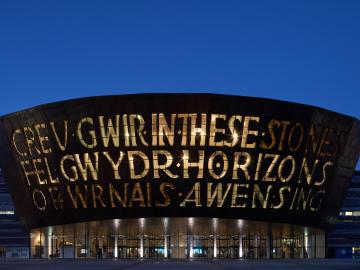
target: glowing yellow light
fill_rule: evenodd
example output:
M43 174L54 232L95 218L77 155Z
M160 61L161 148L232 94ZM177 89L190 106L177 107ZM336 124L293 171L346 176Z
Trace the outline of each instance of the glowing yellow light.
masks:
M194 222L194 218L190 217L192 218L188 218L188 222L190 226L193 226Z

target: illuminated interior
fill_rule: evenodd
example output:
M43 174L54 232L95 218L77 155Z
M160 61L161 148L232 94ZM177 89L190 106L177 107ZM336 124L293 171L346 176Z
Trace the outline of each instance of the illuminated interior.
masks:
M323 230L292 225L229 219L205 218L141 218L139 219L119 219L71 224L32 230L31 237L31 256L39 258L87 258L110 259L139 258L217 258L236 259L295 258L317 258L324 257L325 247L325 236Z

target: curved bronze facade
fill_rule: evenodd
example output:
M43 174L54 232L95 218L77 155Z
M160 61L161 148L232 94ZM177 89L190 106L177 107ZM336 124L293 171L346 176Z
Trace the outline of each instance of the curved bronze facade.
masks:
M350 117L316 107L267 99L207 94L142 94L136 95L93 97L48 104L4 116L0 119L0 162L15 204L17 213L24 225L31 228L97 220L148 217L200 217L242 219L303 225L313 227L325 227L335 220L360 153L360 134L359 121Z

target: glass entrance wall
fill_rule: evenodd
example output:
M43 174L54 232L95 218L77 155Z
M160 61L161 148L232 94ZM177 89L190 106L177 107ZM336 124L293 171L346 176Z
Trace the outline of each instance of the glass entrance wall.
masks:
M195 258L213 258L214 256L214 245L214 236L212 235L208 236L204 235L189 235L189 241L193 241L189 245L193 246L192 247L192 254L188 256L190 257Z
M241 241L240 245L242 245L243 254L242 258L249 259L260 259L271 258L269 254L268 249L270 248L267 244L269 236L251 235L247 235L241 239Z
M169 238L164 236L165 235L159 235L157 236L144 236L144 258L165 258L165 247L169 247L169 243L165 243L165 241L169 242Z
M165 223L163 218L150 218L138 220L111 220L82 223L36 229L31 231L31 258L74 258L79 259L84 258L101 259L156 258L205 258L236 259L321 258L325 258L325 235L323 230L284 224L280 224L240 220L219 219L199 218L170 218Z
M117 236L118 238L118 244L117 246L115 242L114 245L114 249L118 250L117 255L116 252L114 258L124 259L127 258L139 258L140 256L140 245L141 239L137 237L133 237Z
M235 259L239 258L239 236L219 236L217 239L218 243L217 256L217 258L230 259Z

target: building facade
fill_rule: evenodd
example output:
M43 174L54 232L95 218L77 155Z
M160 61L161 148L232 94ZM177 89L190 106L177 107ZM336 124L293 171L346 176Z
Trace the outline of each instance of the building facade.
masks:
M87 98L48 104L4 116L0 120L0 162L21 223L30 233L30 256L42 258L305 258L323 258L326 254L326 229L335 223L360 153L360 125L357 119L312 106L266 99L206 94L146 94Z
M9 192L7 187L1 169L0 172L0 258L29 258L29 249L30 245L29 238L30 240L29 234L25 232L20 223L16 215L14 206Z
M344 201L343 205L339 214L338 220L334 228L329 231L328 236L328 241L329 257L338 258L360 258L360 171L356 171L351 182Z

